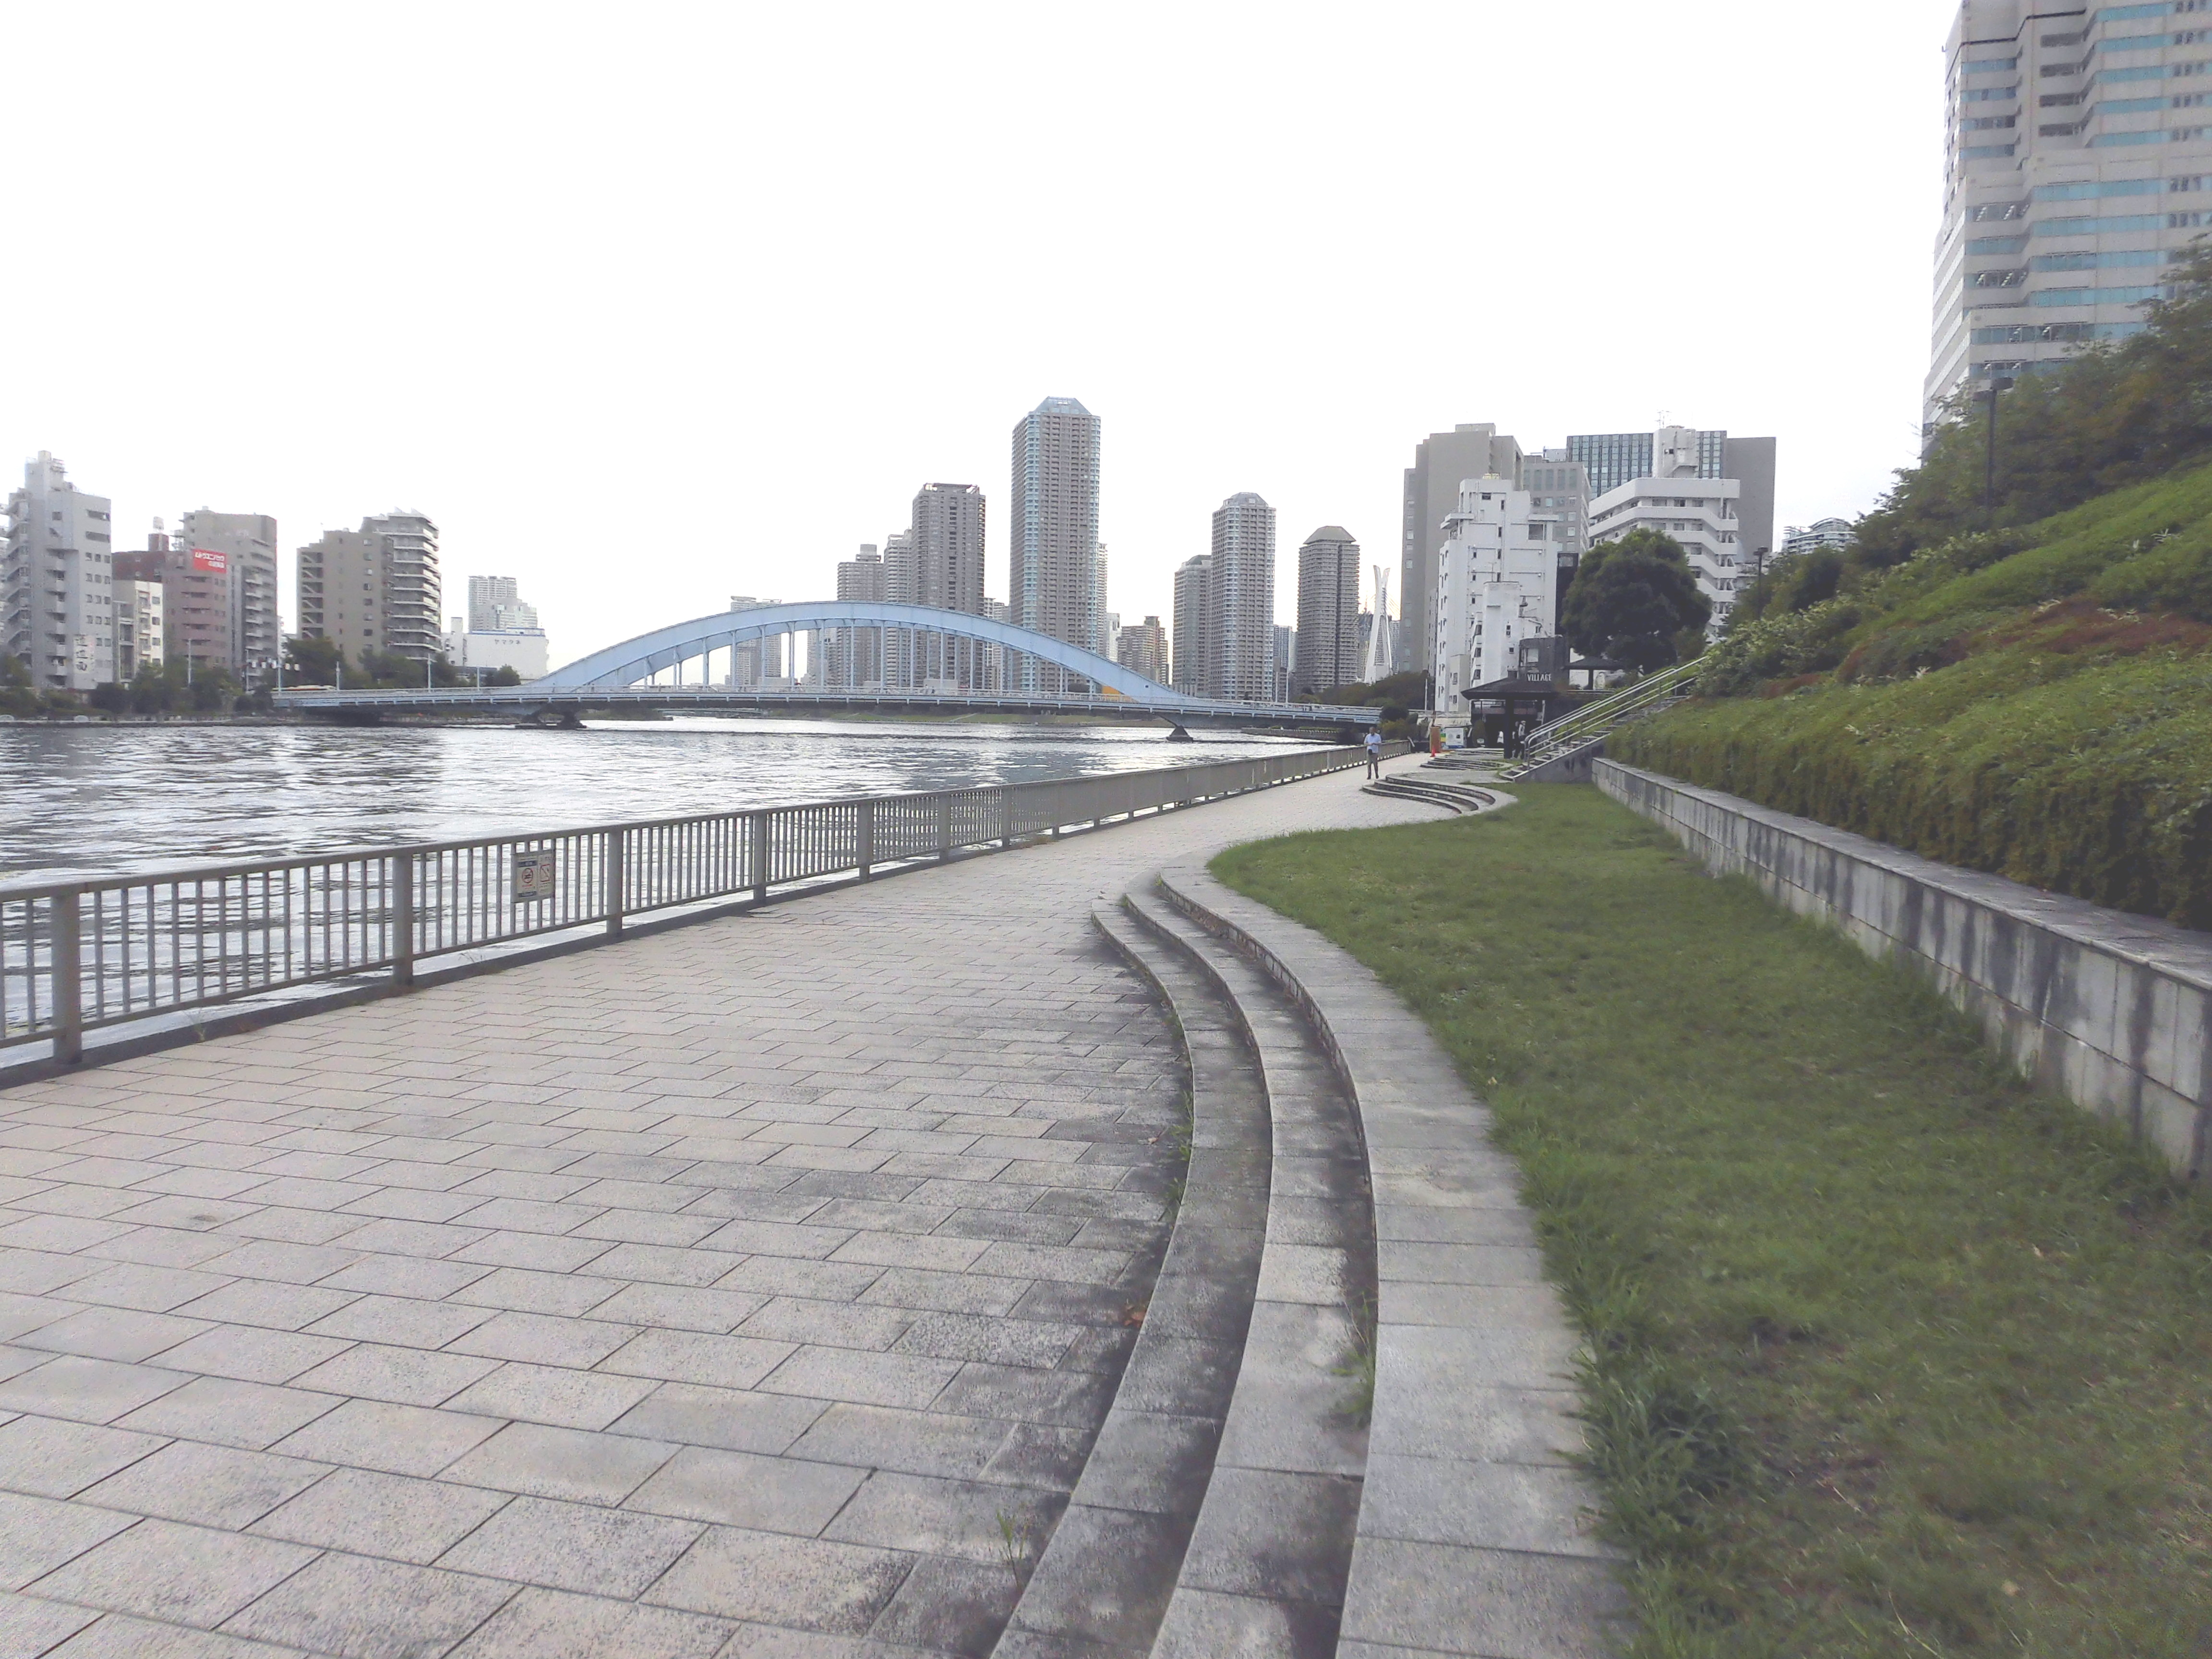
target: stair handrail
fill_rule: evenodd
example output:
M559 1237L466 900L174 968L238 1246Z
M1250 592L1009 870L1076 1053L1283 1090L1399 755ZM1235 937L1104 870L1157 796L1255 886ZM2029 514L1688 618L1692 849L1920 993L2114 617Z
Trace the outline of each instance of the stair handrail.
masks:
M1625 713L1673 690L1701 671L1710 657L1710 652L1689 662L1674 665L1595 702L1586 703L1526 733L1526 742L1532 744L1566 733L1569 728L1618 713Z

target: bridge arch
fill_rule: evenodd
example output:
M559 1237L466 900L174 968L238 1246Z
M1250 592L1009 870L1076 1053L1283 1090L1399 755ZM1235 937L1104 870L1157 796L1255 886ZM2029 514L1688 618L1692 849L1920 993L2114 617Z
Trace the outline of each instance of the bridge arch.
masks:
M1043 634L995 619L927 606L878 601L823 600L764 606L715 613L651 631L580 659L527 685L531 691L549 693L619 689L707 653L787 633L848 628L911 629L1012 647L1138 702L1155 707L1199 706L1202 702L1091 651Z

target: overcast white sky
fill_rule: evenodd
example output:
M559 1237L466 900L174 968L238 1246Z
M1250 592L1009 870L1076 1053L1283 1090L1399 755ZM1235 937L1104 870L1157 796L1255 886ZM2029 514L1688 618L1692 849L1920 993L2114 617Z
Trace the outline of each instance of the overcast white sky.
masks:
M82 487L115 498L118 546L141 545L150 519L201 505L278 517L293 619L292 548L368 513L419 507L441 523L449 609L471 572L515 574L544 615L556 662L747 592L795 599L831 593L834 562L900 526L922 481L976 482L989 499L990 591L1004 597L1010 429L1043 396L1077 396L1104 420L1102 531L1124 621L1169 610L1173 566L1207 544L1210 511L1233 491L1257 489L1279 508L1279 615L1292 619L1296 546L1314 526L1339 521L1395 572L1401 470L1427 431L1488 419L1531 447L1671 419L1779 439L1778 524L1864 510L1914 451L1940 179L1942 43L1952 0L1858 0L1843 8L1765 0L1150 4L18 4L5 7L12 222L0 283L0 464L53 450Z

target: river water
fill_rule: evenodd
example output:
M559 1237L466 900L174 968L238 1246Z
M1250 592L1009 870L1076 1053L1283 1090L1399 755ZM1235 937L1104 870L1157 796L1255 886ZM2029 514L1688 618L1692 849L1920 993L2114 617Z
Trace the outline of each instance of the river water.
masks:
M1177 765L1304 747L1274 738L1217 733L1170 744L1164 729L875 724L679 718L662 722L604 722L573 732L482 727L0 725L0 879L82 874L545 829L885 793L927 790Z

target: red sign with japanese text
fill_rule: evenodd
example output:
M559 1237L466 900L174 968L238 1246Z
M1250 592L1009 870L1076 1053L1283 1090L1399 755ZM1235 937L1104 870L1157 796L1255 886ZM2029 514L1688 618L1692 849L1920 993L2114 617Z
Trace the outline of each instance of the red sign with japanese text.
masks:
M195 548L191 551L191 566L195 571L213 574L227 574L227 555L222 551Z

